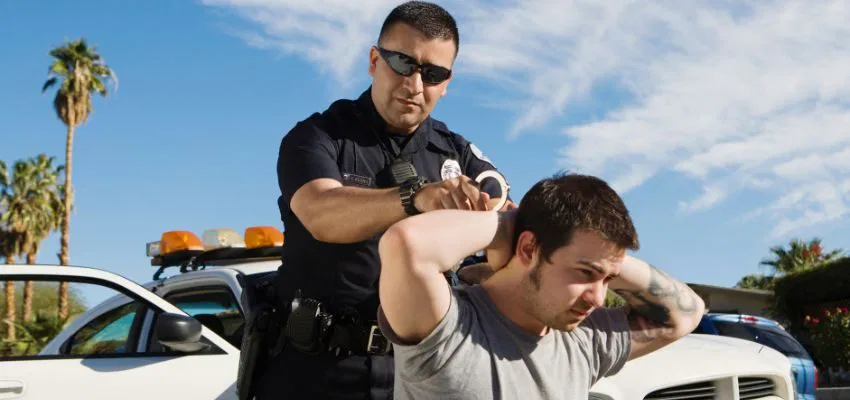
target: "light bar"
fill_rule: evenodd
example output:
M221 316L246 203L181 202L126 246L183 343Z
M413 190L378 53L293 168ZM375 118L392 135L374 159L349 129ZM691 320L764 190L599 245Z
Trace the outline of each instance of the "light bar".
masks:
M160 241L156 241L154 242L150 242L146 243L146 256L149 257L156 257L160 255L161 254L160 247Z
M284 234L276 228L271 226L258 226L254 227L250 227L245 230L245 243L247 248L254 248L274 246L282 246L285 239Z
M211 229L205 230L202 234L203 250L209 250L223 248L245 248L245 243L241 235L232 229L222 228L224 229Z
M156 245L149 244L148 249L149 253L155 250L158 253L155 255L166 255L177 251L194 250L198 251L203 250L202 243L196 235L188 231L170 231L162 234L160 242Z

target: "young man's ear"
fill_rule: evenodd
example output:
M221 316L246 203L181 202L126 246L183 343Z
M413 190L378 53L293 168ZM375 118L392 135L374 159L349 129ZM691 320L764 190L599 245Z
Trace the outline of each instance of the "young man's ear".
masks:
M516 256L517 258L523 266L528 267L534 265L539 246L538 245L534 234L529 231L524 231L519 236L516 247Z

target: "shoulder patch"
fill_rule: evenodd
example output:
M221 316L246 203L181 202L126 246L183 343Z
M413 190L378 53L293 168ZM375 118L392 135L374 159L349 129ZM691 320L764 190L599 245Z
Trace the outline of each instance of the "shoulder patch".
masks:
M469 147L473 155L480 160L492 164L494 163L486 156L483 153L475 144L470 142Z

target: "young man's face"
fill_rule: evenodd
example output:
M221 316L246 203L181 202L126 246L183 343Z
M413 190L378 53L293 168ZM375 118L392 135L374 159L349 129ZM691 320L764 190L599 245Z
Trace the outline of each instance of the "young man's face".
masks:
M597 233L585 231L576 231L570 244L558 249L552 254L550 262L540 259L539 255L535 257L535 263L523 280L523 305L526 312L550 328L568 332L576 328L595 308L602 307L607 293L608 284L619 272L626 252L613 243L604 239Z
M389 52L383 54L374 46L370 51L369 74L373 77L372 88L372 96L377 110L394 131L405 133L413 132L430 113L436 105L439 99L445 94L450 78L436 83L427 82L428 78L440 77L431 73L423 82L423 74L418 71L409 76L404 76L394 71L388 62L393 62L400 66L407 57L421 65L429 64L451 70L455 56L455 41L439 39L429 40L420 32L403 23L398 23L388 31L381 42L381 47Z

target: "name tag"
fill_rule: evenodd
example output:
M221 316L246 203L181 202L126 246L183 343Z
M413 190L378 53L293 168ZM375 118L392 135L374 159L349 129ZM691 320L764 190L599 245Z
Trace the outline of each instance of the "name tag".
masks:
M372 187L372 178L358 175L350 173L343 173L342 177L344 185L351 186Z

